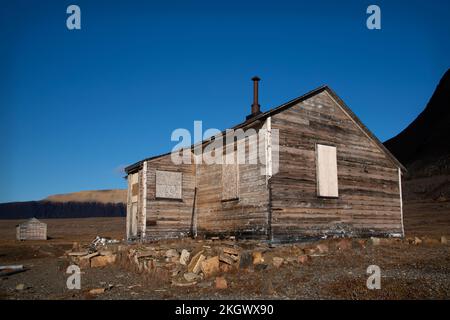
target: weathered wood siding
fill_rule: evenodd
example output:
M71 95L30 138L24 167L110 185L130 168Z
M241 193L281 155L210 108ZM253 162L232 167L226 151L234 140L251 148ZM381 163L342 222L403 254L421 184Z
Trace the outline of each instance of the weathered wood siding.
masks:
M279 172L270 179L271 195L271 226L273 240L292 240L316 236L341 234L345 232L346 236L357 235L383 235L402 232L398 169L386 155L356 124L337 104L327 92L324 91L292 107L272 116L272 129L279 129ZM337 147L337 163L339 196L335 198L321 198L317 196L316 163L316 144L331 145Z
M145 238L148 240L157 239L182 237L190 235L192 225L193 203L195 187L195 168L194 164L183 164L177 165L172 162L170 154L162 157L147 161L147 174L146 179L147 183L146 204L146 227ZM182 173L182 199L165 199L156 197L156 170Z
M265 175L261 174L261 164L258 160L255 165L250 163L250 156L248 138L245 139L245 164L238 164L238 186L237 199L227 201L223 196L222 178L227 178L223 176L223 166L218 164L212 165L203 164L197 166L196 174L197 180L197 195L196 206L197 228L199 236L218 236L233 235L240 238L268 239L268 217L269 194Z

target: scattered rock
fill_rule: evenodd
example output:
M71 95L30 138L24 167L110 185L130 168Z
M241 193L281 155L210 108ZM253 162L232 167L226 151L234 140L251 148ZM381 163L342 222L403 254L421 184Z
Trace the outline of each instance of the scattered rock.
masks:
M110 250L100 250L99 253L101 256L112 256L113 254L114 253Z
M179 257L179 256L178 252L174 249L170 249L165 252L165 256L166 258Z
M201 269L205 277L209 277L219 272L219 257L217 256L210 258L201 262Z
M178 276L181 272L181 268L179 267L178 267L174 269L171 274L173 276L171 277L175 277Z
M447 238L445 236L441 236L440 243L441 241L441 244L447 245L448 243Z
M233 266L230 266L232 265L222 263L221 265L220 263L220 271L224 273L230 272L233 268Z
M339 241L338 241L336 245L336 246L338 249L339 250L347 250L352 248L352 243L350 239L343 239Z
M207 258L202 254L203 252L202 250L192 257L187 269L189 273L190 272L196 273L200 272L201 268L201 263Z
M86 269L90 268L90 259L78 259L77 264L81 269Z
M311 248L305 248L304 250L305 254L310 255L315 253L316 251L315 249Z
M227 289L227 282L225 278L223 277L216 277L215 281L215 285L216 289Z
M437 245L441 243L440 240L431 238L425 238L423 241L424 244L431 245Z
M256 272L257 271L261 271L267 269L268 265L263 263L261 263L254 266Z
M264 262L264 259L261 251L256 251L252 253L253 260L253 264L255 265L260 264Z
M357 240L357 242L360 246L362 248L366 248L366 241L364 239L361 239Z
M248 267L252 266L252 256L250 252L244 252L240 254L239 266L240 268L245 269L250 268Z
M109 256L97 256L92 258L91 257L90 264L92 268L99 267L103 267L108 265L114 263L116 259L116 255L113 255Z
M184 265L188 265L187 264L189 260L190 254L188 250L184 249L183 249L180 256L180 261L179 259L180 264Z
M327 253L329 252L329 248L328 245L324 244L318 244L316 247L320 254L321 253Z
M422 241L419 237L415 237L414 239L414 243L415 245L419 245L423 242Z
M25 289L25 285L22 283L20 284L18 284L15 288L15 290L20 291L24 290Z
M195 273L185 273L183 276L185 280L189 282L198 281L202 279L203 278L199 275Z
M381 244L381 239L376 237L372 237L370 238L371 242L372 245L377 246Z
M263 293L265 294L272 295L276 292L275 291L273 287L272 281L270 279L265 282L264 281L263 288Z
M105 292L105 288L94 288L96 289L92 289L88 292L92 295L94 295L103 294Z
M283 258L279 257L273 257L272 262L273 265L277 268L278 268L283 264L284 260Z
M309 256L305 255L300 255L297 260L300 264L304 264L310 259Z

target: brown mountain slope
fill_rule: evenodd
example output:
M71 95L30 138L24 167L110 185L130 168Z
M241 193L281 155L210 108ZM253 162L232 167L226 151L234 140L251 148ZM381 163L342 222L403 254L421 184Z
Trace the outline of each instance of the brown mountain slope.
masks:
M44 199L44 201L61 202L84 202L107 203L126 203L127 191L126 189L113 189L109 190L99 190L83 191L71 193L63 194L51 195Z

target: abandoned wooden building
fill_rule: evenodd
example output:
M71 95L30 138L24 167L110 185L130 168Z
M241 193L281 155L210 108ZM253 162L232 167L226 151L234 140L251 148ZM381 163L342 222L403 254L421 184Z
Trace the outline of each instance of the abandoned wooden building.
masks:
M296 241L304 239L338 236L404 236L402 209L401 176L405 169L402 165L364 125L337 95L327 86L323 86L266 112L261 112L258 102L258 78L254 77L254 99L249 116L233 130L265 129L262 145L265 150L264 162L251 163L249 152L245 155L245 163L227 164L207 164L196 161L199 154L192 152L193 162L174 164L169 153L145 159L125 168L128 184L127 224L126 237L131 240L150 240L191 236L195 237L228 236L274 241ZM249 135L240 141L232 140L232 150L237 150L238 143L244 143L246 152L251 147ZM205 147L215 139L208 139L199 144ZM273 137L277 130L277 142ZM278 168L273 168L276 159Z
M17 240L47 240L47 224L42 222L35 218L32 218L16 226L16 236Z

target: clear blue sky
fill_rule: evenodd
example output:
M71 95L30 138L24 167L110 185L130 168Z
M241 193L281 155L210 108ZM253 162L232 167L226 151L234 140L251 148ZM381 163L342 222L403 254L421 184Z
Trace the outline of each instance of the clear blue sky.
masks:
M330 85L371 130L383 141L400 132L420 113L450 62L450 1L345 1L340 4L336 1L191 1L187 0L173 1L42 1L4 0L0 7L0 202L40 199L50 194L96 189L126 188L120 168L148 156L168 151L176 144L169 139L175 128L193 129L193 120L202 120L205 128L224 129L242 121L249 112L251 101L251 76L261 76L260 101L263 111L276 106L323 84ZM371 31L366 28L366 9L371 3L381 6L382 30ZM81 7L81 30L69 31L66 27L66 8L71 3Z

